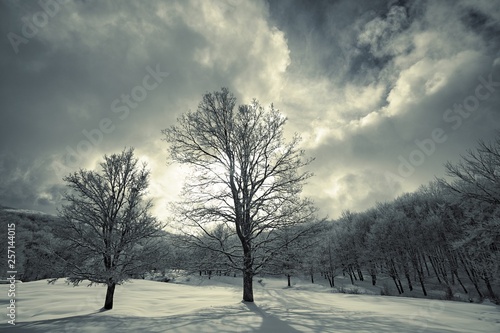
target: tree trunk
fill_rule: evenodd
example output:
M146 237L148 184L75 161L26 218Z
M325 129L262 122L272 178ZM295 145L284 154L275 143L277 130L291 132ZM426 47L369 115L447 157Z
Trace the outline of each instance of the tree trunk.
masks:
M413 290L413 286L411 280L411 278L408 270L406 270L405 275L406 278L408 283L409 290L411 291Z
M429 277L431 276L429 268L424 254L422 254L422 258L421 260L424 264L427 272L427 276Z
M457 279L457 280L461 286L463 290L467 295L468 293L468 291L462 282L458 274L457 270L455 270L454 273Z
M290 274L287 274L287 283L288 287L291 287L291 278Z
M464 259L460 254L459 257L459 258L463 265L465 271L469 279L473 284L480 298L483 298L483 296L479 288L477 281L473 272L473 268L471 266L470 271Z
M105 310L109 310L113 308L113 303L114 293L116 285L115 283L111 283L107 285L107 290L105 300L104 308Z
M419 271L418 277L419 275L419 281L421 285L421 286L424 296L427 296L427 293L424 283L423 273L422 275Z
M469 275L469 278L473 284L477 292L479 297L482 298L484 297L481 291L480 291L478 283L477 284L477 279L472 277L470 277L474 275Z
M357 270L358 272L358 276L360 281L364 281L364 277L362 273L361 269L358 268Z
M418 268L415 269L418 276L418 279L420 283L424 296L427 296L427 292L424 283L424 273L423 268L420 264L420 268L416 267ZM419 263L414 263L417 264Z
M328 274L327 278L329 282L330 287L333 288L335 286L334 283L334 278L332 274L331 276L329 275Z
M253 291L253 274L252 259L252 255L250 250L244 251L244 260L243 283L243 301L248 302L254 302Z
M437 265L438 271L439 271L441 275L443 280L444 280L446 286L449 286L450 284L448 280L447 273L445 265L442 261L438 261Z
M376 273L377 275L376 265L370 262L369 274L371 275L372 285L375 286L376 284Z
M404 293L404 291L401 280L400 281L399 277L397 277L397 281L398 281L400 287L401 293Z
M243 275L243 301L248 302L252 302L254 301L253 294L253 275L251 271L245 270Z
M497 299L490 282L490 278L489 280L488 276L484 276L483 279L484 283L485 282L489 295L493 301L497 301L495 300Z
M351 282L351 284L355 285L354 284L353 273L350 266L348 268L348 272Z
M440 276L436 268L432 258L429 256L428 255L429 260L434 271L436 275L438 281L441 285L442 282L440 278Z
M396 280L396 277L394 276L392 276L392 278L394 282L398 292L400 294L402 293L398 284Z
M421 256L417 253L413 253L411 257L411 262L412 264L415 277L415 282L417 281L417 277L421 286L424 296L427 296L427 292L424 283L425 274L420 257Z

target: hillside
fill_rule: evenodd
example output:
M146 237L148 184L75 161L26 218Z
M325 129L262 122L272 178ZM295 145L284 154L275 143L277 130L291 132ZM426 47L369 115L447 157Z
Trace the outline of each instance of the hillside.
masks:
M4 207L0 207L0 236L2 240L7 240L7 236L8 230L7 225L15 225L14 252L15 250L15 267L18 273L17 278L23 281L32 281L50 277L59 276L59 265L60 261L54 254L54 250L61 245L60 241L55 238L54 233L58 220L56 216L51 215L36 211ZM0 278L5 279L4 275L7 270L7 260L0 261ZM2 241L2 252L7 254L7 241Z

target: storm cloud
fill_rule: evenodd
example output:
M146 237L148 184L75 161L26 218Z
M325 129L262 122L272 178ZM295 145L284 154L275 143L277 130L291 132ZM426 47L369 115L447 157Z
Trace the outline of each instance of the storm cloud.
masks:
M335 218L345 209L363 210L380 201L388 200L444 174L443 162L456 160L479 139L491 140L500 128L500 8L494 1L313 1L150 1L143 3L128 1L50 1L29 2L12 0L0 2L1 41L0 54L1 79L0 204L52 212L59 206L64 175L79 168L94 168L102 156L133 146L140 158L148 162L152 172L151 194L155 199L157 215L168 216L167 202L175 199L181 187L183 171L176 165L167 165L167 149L159 131L173 124L180 114L196 107L205 92L228 87L242 104L256 98L266 105L272 102L288 117L287 133L301 133L307 154L316 158L310 168L315 174L303 191L314 200L324 214Z

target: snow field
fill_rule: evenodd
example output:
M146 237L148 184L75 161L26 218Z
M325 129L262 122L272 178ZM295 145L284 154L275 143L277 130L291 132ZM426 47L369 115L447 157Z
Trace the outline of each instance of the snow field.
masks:
M100 313L104 300L105 286L87 287L84 282L75 288L59 279L53 286L45 280L25 283L17 285L16 302L16 327L8 325L6 315L0 325L0 332L201 332L411 332L500 332L500 307L490 304L474 304L458 302L371 295L357 295L334 293L329 288L295 279L295 285L291 288L286 288L286 279L264 278L260 284L256 276L254 284L255 304L241 303L241 278L213 276L211 280L194 276L182 280L183 284L158 282L143 280L133 280L116 288L114 309ZM6 285L0 285L0 304L8 304Z

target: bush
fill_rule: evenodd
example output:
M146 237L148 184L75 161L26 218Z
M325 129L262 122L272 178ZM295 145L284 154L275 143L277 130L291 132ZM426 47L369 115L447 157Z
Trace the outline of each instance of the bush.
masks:
M356 287L355 287L351 289L347 289L342 286L336 289L338 293L351 294L361 294L361 291Z

